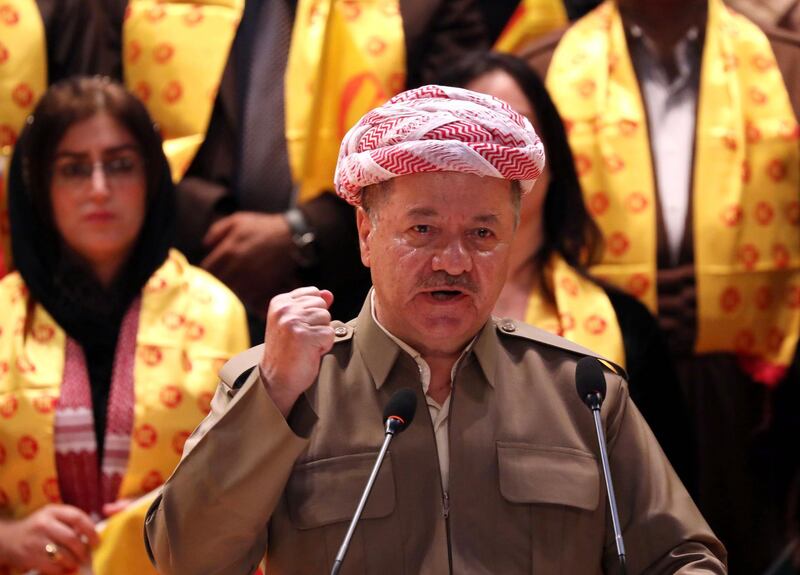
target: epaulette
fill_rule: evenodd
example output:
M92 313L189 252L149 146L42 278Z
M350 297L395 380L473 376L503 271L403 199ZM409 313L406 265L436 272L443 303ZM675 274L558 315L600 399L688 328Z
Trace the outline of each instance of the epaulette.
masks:
M346 323L337 320L331 321L331 326L333 327L335 339L333 345L353 339L352 338L355 332L355 320L351 320L350 322Z
M608 366L613 371L627 380L628 376L624 368L591 350L569 340L529 324L509 318L493 318L496 329L500 335L527 340L564 350L578 355L594 357Z

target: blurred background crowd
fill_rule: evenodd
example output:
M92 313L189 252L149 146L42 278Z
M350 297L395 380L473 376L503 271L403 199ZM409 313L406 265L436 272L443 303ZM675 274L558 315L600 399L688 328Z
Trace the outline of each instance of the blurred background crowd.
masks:
M494 314L522 320L590 347L627 369L632 397L711 526L727 547L732 574L794 573L800 563L800 414L800 65L800 3L795 0L203 0L0 0L0 508L0 573L71 573L93 553L94 573L151 573L142 542L142 518L150 497L177 463L187 437L210 409L221 364L263 338L265 309L272 296L306 284L333 291L332 317L346 321L357 315L371 282L360 260L353 209L331 191L340 140L360 116L402 90L434 82L493 94L530 119L545 144L548 168L525 198L506 285Z

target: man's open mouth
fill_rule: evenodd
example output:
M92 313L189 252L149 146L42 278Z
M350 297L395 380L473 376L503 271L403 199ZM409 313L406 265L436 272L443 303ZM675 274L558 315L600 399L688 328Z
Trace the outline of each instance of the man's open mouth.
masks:
M437 290L429 292L431 297L437 301L449 301L457 298L464 295L463 291L457 290Z

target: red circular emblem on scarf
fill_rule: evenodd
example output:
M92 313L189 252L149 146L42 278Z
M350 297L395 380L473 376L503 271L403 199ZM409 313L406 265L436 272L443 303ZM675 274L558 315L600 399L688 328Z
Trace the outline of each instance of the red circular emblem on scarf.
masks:
M157 366L163 361L163 354L160 348L156 346L148 345L141 348L140 355L144 363L149 366Z
M771 161L768 166L767 171L770 178L775 182L779 182L785 179L787 172L786 164L782 159L776 158Z
M769 202L761 201L756 205L755 212L755 218L757 222L761 225L768 225L772 222L774 215L774 210Z
M743 211L740 205L731 205L724 209L720 217L724 225L728 227L733 227L741 223L743 216Z
M47 343L51 341L55 335L55 331L54 327L50 325L41 324L34 327L33 332L33 337L37 342L42 343Z
M18 481L18 490L20 499L24 505L29 505L31 498L31 488L29 483L24 480Z
M627 291L632 295L638 298L642 297L646 294L650 287L651 283L650 279L645 274L634 274L629 280L627 284Z
M204 17L201 6L194 5L184 16L183 20L186 25L190 27L196 26L198 24L203 21Z
M48 501L52 503L56 503L60 501L60 492L56 478L49 478L44 481L43 486L43 493L45 497Z
M569 295L574 297L578 295L579 290L579 286L573 279L568 277L563 277L560 283L560 287Z
M630 246L630 241L624 233L620 232L615 232L609 237L607 245L610 253L615 256L619 257L626 253Z
M201 412L206 416L211 410L211 402L213 398L213 392L203 392L198 396L197 403L198 407Z
M26 83L21 83L15 87L12 93L12 99L20 108L28 108L34 102L34 94L31 88Z
M776 327L772 327L769 331L767 337L767 347L771 353L779 353L785 338L785 333L780 329Z
M38 452L38 443L31 435L25 435L18 440L18 451L22 458L27 460L31 460L35 458Z
M12 417L16 414L18 407L18 402L17 398L13 395L7 395L0 400L0 414L3 418L8 419Z
M605 213L610 205L610 201L608 195L603 192L596 192L590 198L588 204L590 212L595 216L599 216Z
M17 139L17 135L15 131L9 126L4 124L0 126L0 146L12 146L16 144Z
M758 249L753 244L747 244L742 246L739 252L739 259L746 270L753 270L755 267L760 257Z
M168 385L161 389L159 396L161 401L167 408L174 409L180 404L183 398L183 392L176 386L172 385Z
M723 311L727 313L733 313L741 302L741 292L736 288L731 286L725 289L722 293L720 299L720 306Z
M178 455L182 455L185 443L192 433L189 431L177 431L173 437L172 444L173 448Z
M136 84L133 91L136 96L144 103L148 102L152 94L152 90L150 86L147 82L141 81Z
M163 19L165 15L165 11L163 7L160 6L156 6L147 11L146 16L147 20L153 23L157 22Z
M8 4L0 5L0 19L5 24L9 26L14 26L18 24L20 18L18 12L14 8Z
M162 92L162 98L170 105L174 104L181 99L183 92L181 84L177 81L170 81L167 85Z
M175 312L167 312L163 317L163 322L168 329L174 330L179 328L183 326L185 322L185 317Z
M34 409L38 412L42 414L48 414L53 412L58 402L58 398L47 394L38 396L33 399L33 403Z
M155 446L157 442L157 432L153 426L149 424L142 424L135 430L134 435L136 441L138 445L145 449L149 449Z
M141 485L143 491L146 492L152 491L160 486L164 483L164 479L159 471L153 470L148 473L142 480Z
M790 287L788 296L787 297L787 306L791 309L796 309L800 307L800 286L794 285Z
M159 64L165 64L171 59L175 52L174 48L171 44L167 43L162 43L154 48L153 55L155 61Z
M647 208L649 204L647 197L643 194L639 192L634 192L629 195L626 202L629 210L633 213L636 214L643 212Z
M561 325L563 332L569 331L575 328L575 323L576 323L574 318L571 314L567 313L560 314L560 319Z
M599 335L606 331L607 323L604 319L597 315L592 315L585 320L584 326L587 331L593 335Z
M133 40L128 44L127 55L127 60L129 64L135 64L139 59L141 55L142 50L141 45L138 41Z
M773 296L772 291L770 287L765 285L758 288L755 294L755 305L759 310L764 311L771 307L773 300Z
M188 339L195 341L199 340L204 336L205 332L204 326L196 322L192 321L187 323L187 335Z
M789 249L786 245L782 244L775 244L773 247L772 253L774 265L779 269L786 269L789 265L791 257Z

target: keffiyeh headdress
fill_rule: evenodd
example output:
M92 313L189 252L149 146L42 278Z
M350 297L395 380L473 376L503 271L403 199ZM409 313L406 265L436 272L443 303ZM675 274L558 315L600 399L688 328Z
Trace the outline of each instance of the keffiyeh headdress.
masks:
M496 98L460 88L429 85L399 94L383 105L367 113L345 136L340 149L334 182L337 193L352 205L360 205L362 188L400 176L423 172L452 171L520 181L523 193L529 191L540 174L544 164L544 149L530 122L504 102Z

